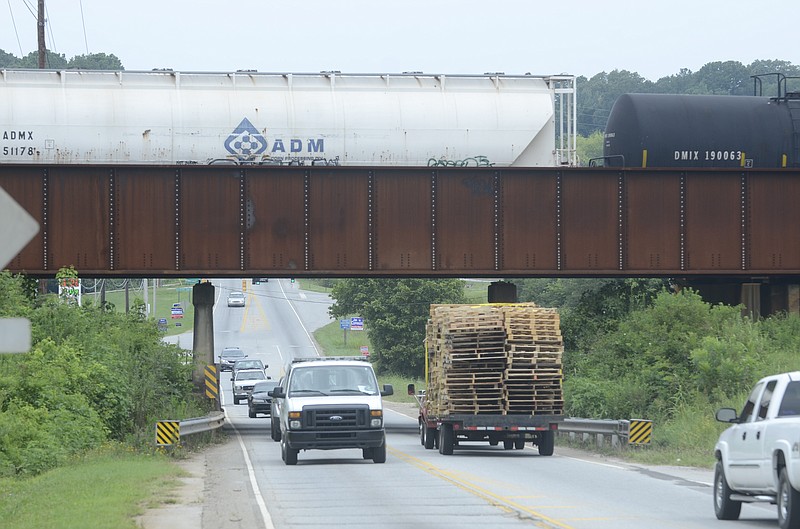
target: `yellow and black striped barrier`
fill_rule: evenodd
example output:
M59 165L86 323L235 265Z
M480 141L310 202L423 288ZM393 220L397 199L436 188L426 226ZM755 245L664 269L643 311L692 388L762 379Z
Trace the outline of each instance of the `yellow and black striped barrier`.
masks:
M205 367L205 397L219 401L219 379L217 366L212 364Z
M180 443L180 421L158 421L156 424L156 446L172 446Z
M628 444L635 444L639 445L646 444L650 444L653 431L653 425L651 420L641 420L631 419L629 426Z

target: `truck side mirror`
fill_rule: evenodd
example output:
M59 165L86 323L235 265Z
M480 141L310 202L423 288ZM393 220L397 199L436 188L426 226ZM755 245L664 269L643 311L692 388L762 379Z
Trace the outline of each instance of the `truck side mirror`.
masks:
M415 390L415 385L412 383L407 385L407 394L412 396L415 395L416 391Z
M384 384L383 389L381 392L381 396L386 396L393 395L393 386L390 384Z
M272 390L268 392L268 395L274 398L285 398L285 394L284 390L281 386L277 386Z

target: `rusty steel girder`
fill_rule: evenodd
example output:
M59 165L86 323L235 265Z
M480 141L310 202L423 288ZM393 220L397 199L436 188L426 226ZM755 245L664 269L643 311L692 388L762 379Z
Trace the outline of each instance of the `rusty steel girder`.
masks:
M789 169L761 170L686 170L583 168L504 168L199 166L1 165L0 185L40 223L40 233L9 264L10 271L51 278L60 267L73 265L83 277L161 277L231 276L315 277L375 276L394 277L715 276L800 275L800 207L800 171Z

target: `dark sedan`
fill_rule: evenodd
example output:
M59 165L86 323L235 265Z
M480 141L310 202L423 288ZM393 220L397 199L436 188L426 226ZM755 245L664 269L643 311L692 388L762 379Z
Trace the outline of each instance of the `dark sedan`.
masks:
M250 418L255 418L259 412L266 415L271 415L272 397L268 396L268 392L275 388L279 384L275 381L262 381L256 383L247 398L248 404L248 414Z

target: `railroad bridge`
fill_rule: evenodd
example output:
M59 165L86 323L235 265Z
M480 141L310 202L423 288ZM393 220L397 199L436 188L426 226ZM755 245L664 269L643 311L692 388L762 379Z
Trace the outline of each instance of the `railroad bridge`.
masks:
M486 277L665 277L700 288L707 300L736 304L743 301L754 313L800 310L800 169L749 169L491 168L216 165L103 165L1 164L0 185L40 223L40 233L8 264L11 271L37 277L53 277L60 267L73 265L83 277Z

